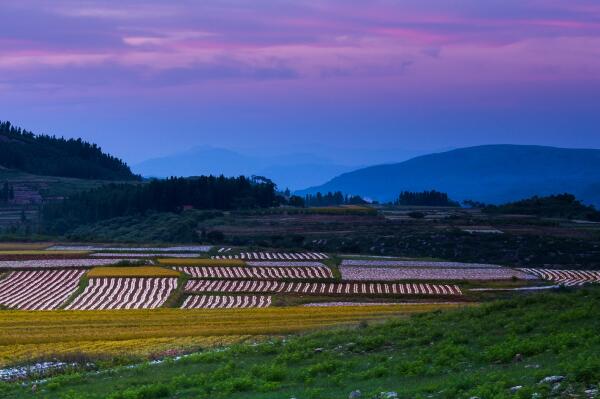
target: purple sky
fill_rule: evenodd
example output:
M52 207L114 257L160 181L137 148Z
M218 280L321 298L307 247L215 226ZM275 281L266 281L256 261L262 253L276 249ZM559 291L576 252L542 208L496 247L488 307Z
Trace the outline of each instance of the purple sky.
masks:
M246 151L277 153L295 151L314 152L349 164L387 161L408 151L425 151L488 143L529 143L576 147L600 147L600 2L579 0L333 1L242 0L162 1L1 0L0 7L0 118L39 132L84 137L132 163L199 145L211 145Z

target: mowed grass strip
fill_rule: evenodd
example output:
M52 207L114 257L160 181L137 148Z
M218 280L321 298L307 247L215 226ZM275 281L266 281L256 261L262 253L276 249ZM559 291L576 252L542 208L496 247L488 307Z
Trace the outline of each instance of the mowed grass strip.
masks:
M246 262L242 260L238 259L219 259L187 258L183 259L173 258L162 258L157 260L161 264L172 266L223 266L242 267L246 266Z
M457 308L457 304L412 304L408 305L310 308L312 307L252 309L198 310L172 309L103 311L49 311L45 312L7 311L0 312L0 366L38 357L43 353L59 352L64 353L98 353L92 347L119 347L118 341L134 341L139 343L139 352L127 344L131 354L149 353L152 349L152 342L161 342L160 348L169 343L175 344L185 338L206 337L275 336L345 324L353 324L363 320L378 320L436 310Z
M118 266L114 267L106 266L101 266L94 268L88 272L87 277L90 278L135 277L179 277L180 273L174 270L164 268L157 266L132 266L122 267Z

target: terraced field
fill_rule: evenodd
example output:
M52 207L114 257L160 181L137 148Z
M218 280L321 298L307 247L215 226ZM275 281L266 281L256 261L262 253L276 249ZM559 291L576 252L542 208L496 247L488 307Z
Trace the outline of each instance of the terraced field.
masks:
M524 268L520 270L543 279L567 286L579 286L590 283L600 283L600 271L590 270L565 270L543 269L538 269Z
M234 296L198 295L189 295L184 302L181 307L185 309L209 309L224 308L228 309L235 308L262 308L269 307L272 302L272 296L260 296L250 295Z
M188 282L185 288L186 292L193 293L213 292L226 293L287 293L313 295L384 295L391 296L414 295L463 295L458 285L426 284L376 283L311 283L307 282L301 283L274 281L232 280L193 280Z
M72 293L74 293L84 272L83 270L45 270L43 271L22 271L12 272L5 278L0 281L0 304L9 308L29 310L48 310L55 309L65 302Z
M177 278L91 278L86 289L65 308L69 310L135 309L153 309L161 306L176 287L177 283Z
M256 266L254 267L177 267L174 269L196 278L211 278L234 279L321 279L334 278L330 269L324 266L318 267L313 266L301 267L268 267Z

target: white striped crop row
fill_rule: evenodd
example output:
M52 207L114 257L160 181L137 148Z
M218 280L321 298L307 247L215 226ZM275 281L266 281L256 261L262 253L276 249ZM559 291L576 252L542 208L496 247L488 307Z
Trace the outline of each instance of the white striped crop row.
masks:
M231 251L233 249L229 247L226 247L228 248L222 247L220 248L219 248L217 252L220 253L226 253Z
M12 272L5 278L0 281L0 304L12 308L26 310L49 310L57 308L66 301L69 297L77 289L81 276L86 272L83 270L42 270L38 271L22 271Z
M456 269L448 268L396 268L372 267L342 266L339 268L343 280L360 281L386 281L409 280L505 280L515 278L526 280L531 279L535 277L521 271L508 268L485 268L481 269L473 268L460 268Z
M600 271L572 270L535 269L531 268L520 268L521 271L532 274L542 279L551 281L568 286L577 286L589 283L600 283Z
M113 247L91 246L78 246L56 245L46 249L50 251L55 250L66 251L74 250L87 251L112 251L135 252L207 252L211 250L213 246L183 246L161 247Z
M268 281L230 280L192 280L187 282L185 290L192 293L217 292L233 293L237 292L260 293L287 293L310 294L328 294L350 295L354 294L363 295L371 294L392 295L405 295L409 294L430 295L462 295L460 288L456 285L426 284L375 283L320 283Z
M186 299L181 307L187 309L194 309L239 308L262 308L269 307L272 302L272 296L263 296L247 295L239 296L189 295Z
M80 310L99 309L153 309L162 305L177 285L177 278L94 278L89 280L89 283L82 294L77 297L67 308Z
M330 269L326 267L286 267L284 268L278 267L209 267L192 266L194 267L176 267L173 269L187 274L196 278L210 278L233 279L317 279L332 278L333 276Z
M122 258L120 259L39 259L16 261L0 261L0 269L9 269L13 270L35 268L87 268L97 266L102 266L115 264L127 260Z
M318 252L286 253L270 252L243 252L238 255L224 255L210 256L214 259L232 259L255 260L320 260L327 259L330 257L324 253Z
M501 268L501 266L493 264L470 263L456 262L425 261L410 261L388 260L372 260L350 259L343 259L341 266L389 267L407 267L414 268L418 267L429 268L475 268L479 269L486 268Z
M252 267L326 267L323 263L315 261L249 261L245 263Z

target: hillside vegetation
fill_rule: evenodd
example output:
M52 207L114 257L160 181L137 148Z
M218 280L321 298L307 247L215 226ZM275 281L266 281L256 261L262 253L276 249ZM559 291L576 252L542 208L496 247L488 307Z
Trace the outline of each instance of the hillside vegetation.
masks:
M0 122L0 165L7 168L38 175L43 175L105 180L139 180L139 177L133 174L128 166L121 160L103 152L96 144L92 144L79 139L68 139L45 135L37 135L31 132L13 126L8 122Z
M568 194L560 194L544 197L540 197L536 196L526 199L497 206L491 205L484 207L483 211L490 214L506 214L529 215L546 217L589 220L600 222L600 212L593 207L582 204L574 195Z
M43 220L48 232L62 234L74 227L118 217L133 216L151 212L180 212L186 208L226 210L252 208L264 208L277 205L279 201L274 184L269 181L256 181L248 179L243 176L232 178L209 176L203 176L195 178L172 178L164 180L154 180L146 184L137 185L129 184L111 184L92 190L74 195L60 203L47 204L43 211Z
M597 389L600 376L600 288L525 296L462 310L429 313L372 325L322 332L254 345L235 345L226 350L200 353L180 360L158 365L119 370L104 374L76 374L52 379L34 394L27 388L11 385L4 388L4 398L109 398L113 399L186 398L259 398L263 399L298 398L347 398L351 392L361 390L360 398L512 398L585 397L584 391Z

